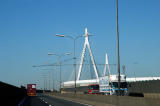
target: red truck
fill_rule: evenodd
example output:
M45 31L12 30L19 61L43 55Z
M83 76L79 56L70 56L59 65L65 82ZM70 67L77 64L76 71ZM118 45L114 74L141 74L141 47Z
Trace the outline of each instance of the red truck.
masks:
M89 84L88 87L88 93L91 94L99 94L99 84Z
M27 95L30 96L36 96L36 84L27 84Z

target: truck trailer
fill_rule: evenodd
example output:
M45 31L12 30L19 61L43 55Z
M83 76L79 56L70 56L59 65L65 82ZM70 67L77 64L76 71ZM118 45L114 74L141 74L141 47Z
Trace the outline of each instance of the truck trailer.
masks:
M118 75L108 75L110 76L100 77L99 80L99 91L104 94L109 95L118 95L118 93L119 95L118 90L120 90L120 95L127 95L128 91L127 87L126 76L124 75L120 75L120 89L118 89Z
M36 96L36 84L27 84L27 95L30 96Z

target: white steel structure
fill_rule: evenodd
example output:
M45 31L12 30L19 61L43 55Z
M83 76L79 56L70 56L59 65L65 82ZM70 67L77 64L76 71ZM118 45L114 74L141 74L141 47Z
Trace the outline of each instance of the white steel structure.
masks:
M139 77L135 78L131 77L133 78L126 78L126 82L130 82L143 81L159 80L160 80L160 77ZM82 86L88 86L90 84L99 84L99 80L95 79L90 79L92 80L80 80L75 83L77 83L77 87ZM62 84L62 88L70 88L74 87L74 83L76 82L72 81L66 81L68 82L63 82ZM108 77L107 75L106 77ZM114 78L114 75L113 76Z
M85 36L84 34L85 39L84 48L83 46L82 54L80 60L79 72L78 73L77 81L81 80L80 79L81 74L83 65L84 58L86 51L86 50L88 46L89 53L93 67L96 77L97 80L99 78L98 75L97 69L95 63L91 49L89 42L88 36L90 36L89 32L88 34L88 30L89 29L85 28Z
M99 84L99 80L103 78L99 78L98 72L96 66L93 56L89 42L88 36L90 36L89 32L88 34L88 30L89 29L85 28L85 36L84 34L85 40L84 45L81 56L80 60L80 64L79 68L78 75L76 82L77 87L84 86L88 86L90 84ZM80 80L80 78L82 70L84 58L86 51L86 50L88 46L89 53L91 60L92 64L96 77L96 79L84 80ZM115 78L117 78L116 75L112 75L110 71L109 63L108 60L108 56L106 52L105 65L103 75L104 75L103 77L108 79L110 81L114 81L116 79L117 82L119 80ZM134 82L139 81L160 80L160 77L139 77L133 78L133 77L131 78L125 78L126 82ZM68 88L72 87L70 88L74 87L75 81L68 81L61 83L62 87L63 88ZM108 74L106 77L106 72L108 68ZM122 79L124 78L124 75L121 75Z
M130 78L126 78L127 82L131 82L144 81L149 81L156 80L160 80L160 77L138 77L132 78L134 77Z
M108 60L108 56L106 52L106 58L105 62L104 73L103 73L105 78L106 74L106 70L108 66L108 75L110 75L111 74L109 64Z

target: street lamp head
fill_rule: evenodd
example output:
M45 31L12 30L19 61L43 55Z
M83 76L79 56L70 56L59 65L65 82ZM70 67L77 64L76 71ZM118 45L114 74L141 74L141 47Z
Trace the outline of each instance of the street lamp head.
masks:
M54 55L54 53L48 53L48 55Z
M66 52L66 53L60 55L53 53L48 53L48 55L54 55L59 57L67 55L68 55L72 54L70 52Z
M72 55L70 54L72 53L69 52L65 53L65 55Z
M34 64L32 67L36 67Z
M64 37L66 35L60 34L56 34L57 37Z

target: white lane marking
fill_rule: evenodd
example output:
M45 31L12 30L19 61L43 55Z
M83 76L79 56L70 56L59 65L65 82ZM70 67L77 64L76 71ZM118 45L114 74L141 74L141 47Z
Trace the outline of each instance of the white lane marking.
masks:
M44 99L40 98L40 99L46 103L47 105L47 103ZM51 104L48 106L53 106Z
M83 103L71 100L68 100L64 99L64 100L72 102L77 103L88 106L93 106L85 103Z
M47 104L47 103L44 99L40 98L41 100ZM51 106L53 105L48 105Z

